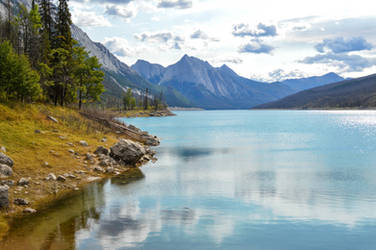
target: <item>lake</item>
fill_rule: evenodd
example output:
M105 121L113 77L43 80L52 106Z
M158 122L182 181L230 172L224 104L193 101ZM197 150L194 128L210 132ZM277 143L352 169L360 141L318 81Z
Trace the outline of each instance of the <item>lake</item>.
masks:
M32 249L215 249L282 249L290 250L313 249L376 249L376 111L181 111L174 117L125 119L125 121L146 130L162 139L161 145L156 148L158 161L147 165L129 181L120 177L87 186L83 191L41 214L26 220L12 230L6 241L6 246L28 246Z

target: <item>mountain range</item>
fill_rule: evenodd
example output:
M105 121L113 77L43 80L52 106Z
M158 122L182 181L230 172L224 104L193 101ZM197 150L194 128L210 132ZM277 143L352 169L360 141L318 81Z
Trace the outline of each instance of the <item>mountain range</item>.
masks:
M322 76L297 79L290 79L282 82L266 83L256 81L242 77L237 74L230 68L226 65L219 67L213 67L207 62L191 56L184 55L178 62L167 67L157 64L153 64L143 60L138 60L131 68L149 81L156 85L170 87L177 90L194 104L199 107L207 109L221 109L250 108L265 103L273 101L306 89L331 83L344 80L343 78L334 73L330 73Z
M261 109L325 109L336 108L340 109L345 108L376 108L376 74L368 76L354 79L351 79L322 86L306 90L279 100L255 107Z
M254 107L258 105L270 102L275 101L303 90L343 80L343 78L334 73L330 73L322 76L306 78L285 80L281 82L267 83L252 80L238 75L230 68L226 65L219 67L214 67L207 62L197 58L185 55L176 63L167 67L157 64L153 64L143 60L139 60L131 67L122 62L114 55L102 44L91 40L88 35L77 26L72 24L72 36L93 55L97 57L102 65L102 69L105 73L104 85L106 89L105 96L113 96L118 98L122 97L127 88L132 88L136 94L148 88L151 94L158 95L162 92L168 105L172 106L189 107L198 107L208 109L242 109ZM31 5L31 0L14 0L13 3L22 3L30 7ZM0 11L4 13L4 0L0 0Z

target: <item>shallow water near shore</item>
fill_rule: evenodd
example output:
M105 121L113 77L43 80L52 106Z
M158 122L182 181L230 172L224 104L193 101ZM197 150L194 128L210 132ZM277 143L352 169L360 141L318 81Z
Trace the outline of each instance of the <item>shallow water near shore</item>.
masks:
M22 222L11 230L4 243L0 244L5 249L173 249L318 249L374 249L376 245L376 136L376 111L179 111L176 117L124 119L128 122L163 139L160 147L156 147L158 162L142 167L140 177L130 181L120 177L90 185L82 192L62 202L57 206Z

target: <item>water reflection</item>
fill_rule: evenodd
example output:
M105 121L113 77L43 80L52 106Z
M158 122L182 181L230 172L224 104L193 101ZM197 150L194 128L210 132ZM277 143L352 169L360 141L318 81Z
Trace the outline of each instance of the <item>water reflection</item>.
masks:
M357 113L299 112L285 112L281 111L265 112L232 111L222 113L218 111L185 113L173 118L139 120L139 126L166 139L157 150L158 164L145 166L141 172L133 172L129 180L121 177L88 187L88 191L68 200L64 204L13 229L6 243L8 247L18 241L25 245L29 241L35 242L35 249L61 249L75 247L79 249L286 249L369 249L376 244L376 181L376 137L368 137L376 134L376 127L370 125L376 118L376 112ZM364 123L353 123L357 118Z

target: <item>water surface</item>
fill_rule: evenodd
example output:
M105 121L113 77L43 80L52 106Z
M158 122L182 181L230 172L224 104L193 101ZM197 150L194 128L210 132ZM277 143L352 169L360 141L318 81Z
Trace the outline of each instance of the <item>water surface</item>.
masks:
M128 119L124 120L162 138L162 144L157 149L158 162L142 168L143 175L129 184L120 178L89 186L80 194L65 201L57 207L25 222L10 233L6 242L17 246L17 242L33 242L33 249L214 249L352 249L376 249L376 112L372 111L190 111L177 113L176 117Z

